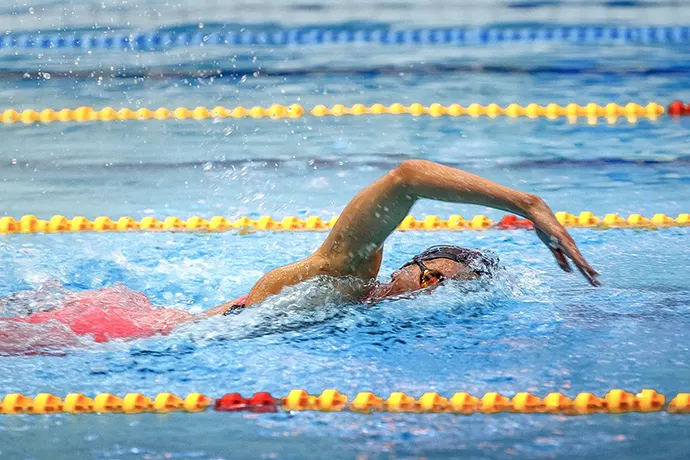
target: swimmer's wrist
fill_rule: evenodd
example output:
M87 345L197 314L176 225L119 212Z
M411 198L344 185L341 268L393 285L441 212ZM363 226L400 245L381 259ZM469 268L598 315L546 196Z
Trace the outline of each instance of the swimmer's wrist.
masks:
M546 210L550 213L550 210L542 198L534 194L524 193L524 197L521 198L521 209L523 216L530 220L534 221L536 218Z

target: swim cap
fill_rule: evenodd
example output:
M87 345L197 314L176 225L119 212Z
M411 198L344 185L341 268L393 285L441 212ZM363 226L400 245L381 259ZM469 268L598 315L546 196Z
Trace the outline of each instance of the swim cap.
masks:
M498 263L498 258L493 254L484 254L478 251L468 249L456 246L444 245L439 245L431 247L414 257L400 268L403 268L421 261L426 261L441 258L449 259L465 265L471 270L479 275L492 275Z

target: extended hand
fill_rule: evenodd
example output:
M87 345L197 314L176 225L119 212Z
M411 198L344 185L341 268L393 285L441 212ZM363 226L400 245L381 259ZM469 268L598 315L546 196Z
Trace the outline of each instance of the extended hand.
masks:
M583 275L589 282L592 286L602 286L597 278L598 272L591 267L579 251L573 239L564 227L560 224L544 201L539 198L537 198L531 210L529 218L534 224L536 233L544 244L550 249L561 269L567 272L572 272L568 259L569 257Z

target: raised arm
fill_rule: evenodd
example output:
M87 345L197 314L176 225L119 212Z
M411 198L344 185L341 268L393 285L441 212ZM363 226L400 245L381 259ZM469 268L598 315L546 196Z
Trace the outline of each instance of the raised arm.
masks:
M583 258L569 234L561 225L541 198L506 187L467 172L424 160L408 160L358 193L345 208L327 238L315 254L299 262L272 270L256 283L249 295L247 305L260 302L269 295L277 293L285 286L294 284L320 274L363 277L378 270L383 243L407 215L415 202L421 198L451 202L475 204L496 208L528 218L534 223L537 234L550 249L563 271L571 271L568 261L569 257L592 285L600 285L596 278L597 273Z
M578 250L573 240L541 198L506 187L467 172L424 160L408 160L360 192L345 208L331 232L318 252L346 272L351 272L374 255L382 246L385 240L408 214L413 204L420 198L451 202L477 204L507 211L530 219L534 224L540 239L550 248L562 270L570 271L567 258L571 259L591 284L598 285L596 278L597 272L590 267Z

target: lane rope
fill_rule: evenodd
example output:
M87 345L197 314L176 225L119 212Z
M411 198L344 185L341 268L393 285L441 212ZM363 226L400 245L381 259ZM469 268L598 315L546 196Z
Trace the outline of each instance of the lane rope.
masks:
M674 76L678 77L690 75L690 65L673 62L621 67L596 64L564 64L560 63L533 65L528 62L509 64L465 62L447 62L441 63L425 62L411 66L403 63L348 65L319 65L288 68L273 68L260 65L230 66L216 66L207 68L154 66L123 68L86 68L65 70L55 69L0 69L0 81L5 82L15 80L25 81L30 80L38 81L63 79L90 81L108 79L146 81L169 80L205 80L213 82L223 79L239 82L251 75L253 79L262 78L276 79L335 76L358 77L371 78L377 76L389 77L401 74L432 77L436 80L446 79L449 74L456 76L462 73L474 75L544 75L548 78L553 78L558 75L569 75L624 77L647 77L657 75Z
M541 118L556 119L564 117L575 120L581 117L591 119L606 118L614 124L622 116L632 123L641 118L657 119L667 111L658 103L651 102L645 105L630 102L624 106L614 103L603 105L592 103L581 105L573 103L565 105L554 104L542 105L532 103L527 105L511 104L503 107L495 103L484 105L474 103L467 106L457 104L443 105L437 102L427 106L417 103L413 103L407 106L400 103L394 103L390 105L376 104L369 106L358 104L347 106L338 103L330 107L320 104L307 110L300 104L285 105L275 104L268 107L255 106L251 108L218 106L211 108L200 106L193 109L182 107L171 109L163 107L155 109L143 108L122 108L117 110L112 107L97 109L90 106L84 106L76 108L53 109L49 108L40 110L28 109L23 110L7 109L2 112L0 119L4 124L22 123L29 124L33 123L106 121L187 119L202 120L212 118L222 119L227 118L282 119L309 116L316 117L354 115L395 115L430 116L436 118L446 116L456 117L467 116L474 118L485 117L493 119L503 116L511 118ZM674 116L686 114L674 105Z
M80 393L71 393L62 398L49 393L41 393L32 398L19 393L7 394L0 402L0 414L108 413L179 412L202 412L210 408L219 411L229 412L246 411L256 412L297 411L348 411L362 413L383 412L432 413L441 412L468 415L476 413L490 414L510 412L515 413L581 415L600 413L653 412L663 411L675 414L690 414L690 393L678 393L667 404L665 395L647 388L636 394L620 389L611 389L603 398L590 393L579 393L574 399L557 392L550 393L542 398L527 392L516 393L512 398L493 392L487 392L480 398L464 392L458 392L447 398L433 392L427 392L417 399L402 392L393 392L385 399L370 392L359 392L352 401L345 395L334 389L327 389L317 396L311 395L301 389L295 389L283 398L275 398L266 392L257 393L247 399L238 393L229 393L215 400L200 393L192 393L183 398L172 393L160 393L152 398L139 393L129 393L122 397L107 393L99 393L92 398Z
M218 31L214 32L156 31L134 33L114 32L13 33L0 35L0 49L58 49L158 51L184 47L229 46L261 46L354 44L365 45L446 45L461 46L547 42L566 42L576 44L683 44L690 43L690 26L629 26L575 25L569 26L483 27L470 28L462 27L428 28L397 30L382 28L353 29L308 27L271 31Z
M38 219L35 215L24 215L18 221L12 217L0 217L0 234L29 233L43 233L120 232L224 232L234 230L242 232L265 231L329 231L337 221L338 215L326 220L315 215L301 219L295 216L289 216L276 220L269 216L264 216L254 219L245 216L238 219L227 219L221 216L215 216L208 220L198 216L189 217L185 220L172 216L159 220L154 217L145 217L138 221L127 215L114 220L104 215L91 220L81 215L68 220L65 216L56 215L47 220ZM632 214L625 218L617 214L607 214L601 218L588 211L584 211L576 215L558 211L555 216L564 227L575 227L604 229L621 228L658 228L690 226L690 213L680 213L674 218L662 213L655 214L650 218L637 214ZM442 219L435 215L429 215L419 220L412 216L407 216L398 227L398 231L450 231L495 229L502 230L533 229L532 222L512 215L507 215L497 222L483 215L477 215L468 220L459 215L452 215L447 219Z

